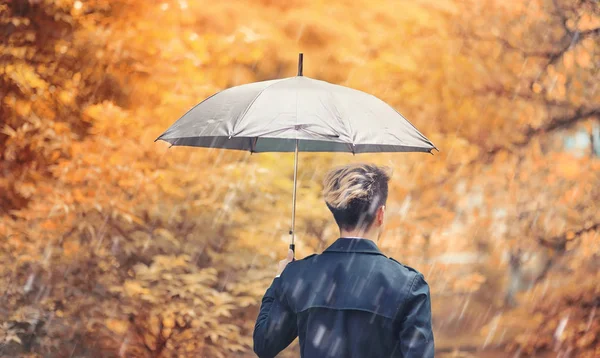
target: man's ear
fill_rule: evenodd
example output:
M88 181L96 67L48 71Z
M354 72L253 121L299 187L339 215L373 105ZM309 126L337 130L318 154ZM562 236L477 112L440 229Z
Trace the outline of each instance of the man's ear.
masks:
M378 208L376 216L377 216L377 221L379 225L379 226L383 225L385 217L385 205Z

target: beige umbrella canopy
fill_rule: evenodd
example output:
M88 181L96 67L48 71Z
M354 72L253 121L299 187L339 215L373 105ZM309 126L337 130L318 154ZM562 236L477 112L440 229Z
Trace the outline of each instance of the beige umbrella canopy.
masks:
M374 96L357 90L302 76L302 54L299 55L298 76L288 78L259 82L228 88L209 97L191 109L156 139L170 142L174 146L188 146L242 150L258 153L263 152L295 152L292 222L292 243L290 247L294 250L294 230L298 152L347 152L351 153L386 152L430 152L437 148L407 120L391 106Z

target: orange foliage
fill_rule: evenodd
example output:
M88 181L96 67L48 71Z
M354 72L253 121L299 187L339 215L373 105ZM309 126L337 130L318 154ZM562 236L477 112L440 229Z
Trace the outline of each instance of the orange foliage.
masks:
M274 261L286 251L292 184L292 157L288 154L259 155L192 148L170 148L152 141L185 110L214 92L233 85L293 75L297 53L305 51L305 75L371 92L396 107L443 150L438 155L404 154L350 155L301 153L297 216L299 257L323 249L338 235L320 196L322 174L335 163L366 160L393 167L387 232L380 244L387 253L423 271L432 286L437 337L482 330L475 343L533 354L553 349L584 357L596 355L600 346L595 318L598 296L599 227L600 165L594 139L577 153L564 149L564 138L579 130L592 139L599 122L600 7L596 1L382 1L226 1L25 0L0 3L0 26L5 36L0 57L0 286L6 288L0 306L0 353L7 355L167 357L176 355L222 357L250 354L250 338L257 306L274 272ZM505 291L520 305L492 319L503 308ZM483 320L461 328L471 309ZM457 348L442 341L438 348L442 353ZM570 321L556 336L565 313Z

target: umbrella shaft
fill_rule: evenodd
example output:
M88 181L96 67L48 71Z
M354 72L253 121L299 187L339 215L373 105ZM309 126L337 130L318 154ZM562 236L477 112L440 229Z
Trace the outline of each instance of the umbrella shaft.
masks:
M294 171L293 198L292 211L291 228L290 233L291 231L291 243L290 247L293 251L295 248L295 222L296 200L297 181L298 161L298 144L299 140L296 138L295 146Z

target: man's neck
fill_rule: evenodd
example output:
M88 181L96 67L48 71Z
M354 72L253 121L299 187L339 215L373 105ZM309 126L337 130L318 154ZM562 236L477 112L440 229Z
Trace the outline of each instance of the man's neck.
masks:
M379 234L370 230L365 232L365 231L354 230L352 231L341 230L340 233L340 237L343 238L350 238L367 239L377 243Z

